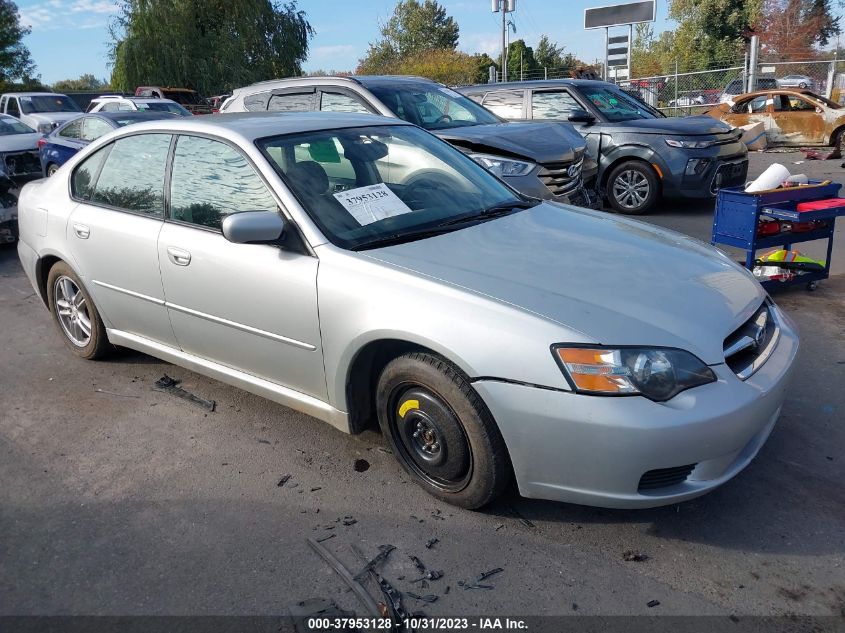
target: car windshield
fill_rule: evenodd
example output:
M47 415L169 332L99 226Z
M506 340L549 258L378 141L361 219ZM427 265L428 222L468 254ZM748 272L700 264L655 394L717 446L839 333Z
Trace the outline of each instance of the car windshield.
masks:
M186 109L177 103L159 102L141 102L135 104L139 111L148 111L167 112L183 116L191 116L191 113Z
M619 90L601 87L587 87L580 90L585 98L611 122L624 121L638 119L653 119L658 118L648 106Z
M437 130L471 125L500 123L502 120L470 99L444 86L421 82L417 84L410 83L398 85L375 85L366 87L393 112L397 117L429 130Z
M9 120L4 118L0 120L0 135L4 136L7 135L33 133L36 131L25 124L17 120L13 119Z
M37 113L62 112L82 112L76 103L66 96L62 95L39 95L37 96L28 96L20 97L21 110L26 114Z
M364 249L412 240L459 229L494 216L537 204L522 198L478 164L455 148L416 127L399 125L322 130L260 139L257 145L297 197L309 215L332 243L347 249Z
M168 90L163 90L163 96L176 102L182 104L186 104L193 105L201 103L201 102L197 93L193 91L183 90L176 90L172 91Z

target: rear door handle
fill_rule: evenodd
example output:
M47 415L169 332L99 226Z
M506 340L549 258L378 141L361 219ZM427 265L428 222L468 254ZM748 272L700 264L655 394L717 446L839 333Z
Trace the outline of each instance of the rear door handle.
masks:
M90 235L90 228L86 225L78 223L74 223L73 228L76 235L81 239L88 239Z
M167 253L170 260L173 264L181 266L188 266L191 260L191 254L187 251L176 247L167 247Z

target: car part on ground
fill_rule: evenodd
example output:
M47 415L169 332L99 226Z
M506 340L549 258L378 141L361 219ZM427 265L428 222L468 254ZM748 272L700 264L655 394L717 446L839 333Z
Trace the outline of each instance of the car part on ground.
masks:
M666 118L662 113L610 83L599 81L565 79L489 84L461 87L456 89L501 116L514 120L546 120L569 121L586 138L587 150L586 158L599 165L594 186L614 210L620 213L637 215L649 212L664 197L705 198L714 196L718 187L742 184L747 172L747 150L727 125L713 125L708 116Z
M610 507L652 507L697 497L730 480L756 456L777 420L799 344L792 322L773 305L752 275L715 249L687 237L621 217L524 198L462 152L412 124L365 114L306 114L170 118L146 122L96 140L49 179L28 183L21 191L19 257L31 284L51 309L66 345L82 358L95 358L117 345L142 351L242 388L321 419L346 432L361 432L377 418L400 464L428 493L457 506L475 508L494 499L513 475L524 496ZM778 332L737 358L734 341L765 310ZM275 219L256 228L252 213ZM362 473L370 464L359 458L354 467Z
M597 166L585 153L585 142L569 125L549 122L534 124L506 124L504 120L442 84L418 77L386 76L360 76L356 77L312 77L263 82L235 90L221 107L221 112L266 111L333 111L370 113L403 119L426 129L476 158L520 192L533 197L568 202L582 199L583 184L595 178Z

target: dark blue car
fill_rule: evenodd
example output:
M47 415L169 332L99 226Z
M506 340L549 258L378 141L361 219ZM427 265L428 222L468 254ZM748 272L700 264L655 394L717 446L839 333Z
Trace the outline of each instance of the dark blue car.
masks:
M39 154L43 176L49 177L64 163L89 143L117 128L144 121L173 118L177 115L166 112L138 112L123 111L119 112L101 112L83 115L69 121L38 141Z

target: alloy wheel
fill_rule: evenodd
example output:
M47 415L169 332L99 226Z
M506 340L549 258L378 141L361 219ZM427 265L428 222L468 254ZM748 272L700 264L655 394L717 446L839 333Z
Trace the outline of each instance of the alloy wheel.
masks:
M640 208L645 203L649 196L650 192L650 186L646 176L637 170L629 169L619 174L614 181L612 189L613 195L618 204L626 209L634 210Z
M70 277L62 275L55 280L53 293L57 317L62 330L70 342L77 347L84 348L91 342L91 321L86 299L81 290Z

